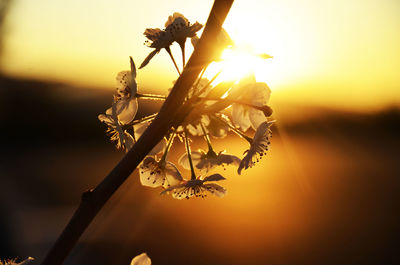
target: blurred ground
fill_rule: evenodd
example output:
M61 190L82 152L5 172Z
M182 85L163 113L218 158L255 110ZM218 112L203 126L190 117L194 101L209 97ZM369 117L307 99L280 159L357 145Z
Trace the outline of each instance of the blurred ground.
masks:
M229 192L225 199L211 198L179 201L157 195L161 190L141 187L136 172L118 191L89 228L65 264L129 264L131 257L146 251L155 264L230 264L234 265L263 264L400 264L400 248L398 242L400 215L398 204L400 197L400 141L398 137L400 117L400 109L390 108L377 113L355 113L300 106L277 105L274 109L277 122L269 156L252 169L239 176L229 167L223 174L229 179L224 183ZM62 84L52 84L35 81L0 78L0 119L2 140L0 170L0 258L34 256L40 261L63 228L79 202L80 194L98 183L112 168L123 155L112 146L104 132L105 128L96 117L110 105L112 91L68 87ZM237 138L229 137L222 141L212 141L218 149L224 149L239 156L248 146ZM179 146L172 150L179 156L184 148ZM151 106L144 110L149 112L158 106Z

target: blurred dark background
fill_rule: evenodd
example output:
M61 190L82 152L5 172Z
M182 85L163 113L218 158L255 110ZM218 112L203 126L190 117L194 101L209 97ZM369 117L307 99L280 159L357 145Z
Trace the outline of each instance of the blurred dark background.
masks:
M160 189L142 188L136 171L111 199L89 227L64 264L128 265L133 257L146 251L155 264L219 264L246 265L277 264L400 264L400 246L398 240L400 217L398 205L400 198L400 146L399 133L400 109L396 106L374 110L350 111L303 105L295 105L272 100L276 124L270 154L255 167L238 176L232 167L222 173L228 179L223 184L228 190L228 195L223 199L211 197L179 201L166 196L159 196ZM0 130L2 142L0 152L0 259L36 257L34 264L39 264L66 224L79 203L81 193L99 183L124 155L116 149L105 134L105 126L96 119L111 103L113 90L77 87L68 84L6 76L0 72ZM216 148L241 156L248 144L230 135L223 140L212 140ZM3 23L12 0L0 0L0 57L4 34L7 30ZM154 112L160 107L160 103L150 105L140 101L140 116ZM172 150L171 160L175 162L185 148L178 144ZM197 141L193 145L193 149L205 146Z
M399 264L400 259L398 239L400 216L398 205L400 197L399 131L400 113L398 108L392 107L373 112L353 112L322 108L278 104L274 106L276 122L270 154L254 168L239 176L232 167L222 173L228 179L224 184L230 193L222 199L212 197L179 201L159 194L160 190L140 186L137 172L124 184L93 222L67 260L65 264L129 264L131 257L146 251L155 264L360 264ZM112 91L79 88L57 83L17 79L0 76L0 121L2 138L0 172L0 257L5 258L34 256L40 262L71 216L78 203L82 192L95 186L123 156L123 152L116 150L104 132L105 128L96 118L110 105ZM239 156L248 147L240 139L230 136L222 141L212 140L218 150L224 149ZM141 115L155 111L159 106L140 103ZM177 159L184 149L178 144L173 150L172 160ZM203 146L195 143L193 148Z

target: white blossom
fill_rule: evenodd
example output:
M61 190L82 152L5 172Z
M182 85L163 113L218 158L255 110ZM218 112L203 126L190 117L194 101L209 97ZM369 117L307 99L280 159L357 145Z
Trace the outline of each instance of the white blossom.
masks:
M223 176L219 174L214 174L202 179L198 178L193 180L183 181L179 184L168 188L164 190L161 194L164 194L170 192L172 193L172 197L177 199L181 199L185 198L188 199L191 197L202 197L202 198L206 197L206 193L208 192L218 197L224 197L227 193L226 189L219 185L214 183L205 183L207 182L225 180Z
M245 104L240 104L238 103L232 104L232 120L235 126L240 128L245 132L250 126L254 129L258 128L261 123L267 121L267 119L263 111L250 106L252 105L258 107L266 106L269 100L271 91L266 83L256 82L254 75L241 81L237 86L232 89L231 94L228 98L243 102Z
M129 71L122 71L118 74L116 78L117 82L117 91L115 111L119 121L123 124L127 124L133 121L138 109L138 104L136 95L137 93L136 72L136 68L132 58L130 58L131 70ZM106 114L111 115L112 108L107 109Z
M241 174L242 169L246 169L253 166L257 162L265 155L269 148L270 140L272 136L272 131L271 133L270 127L275 121L270 121L268 122L264 122L260 124L256 131L249 149L245 151L245 157L241 161L238 170L238 174Z
M140 181L143 186L153 187L157 187L161 186L165 188L175 185L179 184L180 181L182 181L182 177L180 173L174 164L163 159L157 161L154 157L148 156L143 160L140 166Z
M106 131L110 136L111 141L115 141L116 143L117 148L122 148L127 150L125 151L127 151L133 147L134 141L133 137L125 130L123 129L121 124L116 113L116 102L114 99L114 101L111 108L111 113L109 114L102 114L98 115L98 119L102 122L104 122L108 127L107 131Z
M130 264L131 265L151 265L151 260L146 253L143 253L133 258Z

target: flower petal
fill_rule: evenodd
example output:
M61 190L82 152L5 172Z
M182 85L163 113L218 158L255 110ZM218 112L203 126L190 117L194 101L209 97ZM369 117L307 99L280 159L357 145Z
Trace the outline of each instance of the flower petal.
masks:
M250 109L249 112L249 117L251 124L251 126L255 131L262 123L267 121L267 118L262 111L255 109Z
M187 18L185 18L182 14L175 12L171 17L170 15L165 25L166 29L164 30L172 36L172 40L177 42L182 46L185 42L188 37L192 38L193 37L195 36L197 31L198 31L204 26L197 22L196 22L192 25L190 25L190 23Z
M146 253L143 253L133 258L131 262L131 265L151 265L151 260Z
M188 170L190 170L190 165L187 153L185 153L179 158L178 163L184 168ZM202 158L203 153L200 152L202 151L191 151L192 161L195 167L201 160L201 156Z
M163 186L166 188L172 186L179 184L183 179L179 171L176 166L172 163L167 161L165 167L166 176L166 180Z
M124 145L127 153L131 148L132 148L135 142L134 141L133 137L126 131L124 133L125 138L124 139Z
M267 104L270 98L271 92L270 88L269 87L266 83L258 82L248 87L249 94L247 94L251 96L251 101L253 105L261 106Z
M235 126L239 127L240 128L244 131L248 131L247 130L251 125L250 119L249 117L249 113L247 109L241 105L237 104L233 104L232 107L232 120Z
M240 163L238 170L238 174L240 175L242 170L253 166L266 152L269 148L271 134L270 127L275 121L270 121L261 123L257 129L254 137L249 149L245 151L246 155L245 156Z
M171 191L183 188L185 187L186 181L185 181L181 182L181 183L167 188L163 191L159 194L161 195L164 195L170 192Z
M106 123L109 126L114 127L115 125L115 121L112 117L111 115L105 114L100 114L99 116L98 114L98 119L102 122Z
M173 15L169 16L167 22L166 20L165 27L166 27L170 26L176 19L181 18L185 24L189 23L188 19L182 15L182 14L178 12L174 12Z
M254 74L250 74L248 75L247 75L240 80L238 84L234 85L229 92L228 98L231 99L235 100L243 96L247 86L252 85L256 83L255 75Z
M221 163L221 164L234 165L239 165L241 160L236 156L228 154L219 154L218 156Z
M137 75L136 67L134 62L131 56L130 57L130 61L131 75L133 79L135 79Z
M144 60L140 66L139 69L141 69L147 65L150 61L160 50L156 49L150 53Z
M247 152L247 154L242 160L240 163L239 167L237 171L240 176L241 174L241 173L243 169L247 169L253 165L252 156L253 155L249 155L249 152ZM248 151L250 150L246 150Z
M215 174L208 176L203 179L203 182L210 181L218 181L227 179L225 178L221 175L217 173L218 174Z
M131 71L122 71L118 73L116 78L117 84L117 92L126 92L126 93L131 95L132 93L131 89L133 84L136 84L135 77L133 76ZM134 95L135 95L137 91L135 90L133 94ZM129 88L128 90L126 89Z
M138 103L136 98L131 98L133 99L125 99L119 100L116 104L116 113L118 116L119 121L123 124L127 124L133 121L138 109Z
M154 157L147 156L144 160L140 166L140 171L139 169L140 177L140 181L143 186L153 187L159 187L163 185L165 181L165 172L160 168L159 164L155 159Z
M207 183L209 184L204 184L203 186L207 191L216 196L221 198L225 196L227 194L227 190L223 187L217 184L213 183Z
M199 38L196 34L195 36L191 38L191 42L193 47L195 48L197 45L200 39Z

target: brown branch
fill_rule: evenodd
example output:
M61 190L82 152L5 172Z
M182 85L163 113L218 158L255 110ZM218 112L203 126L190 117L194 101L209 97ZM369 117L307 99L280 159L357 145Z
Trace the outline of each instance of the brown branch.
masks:
M82 196L81 202L78 208L60 236L42 263L42 265L57 265L62 264L80 237L91 222L107 201L129 176L143 159L164 136L175 122L174 118L177 117L177 111L182 105L187 94L203 67L210 62L214 50L213 43L216 38L234 0L215 0L200 41L182 73L175 84L170 94L161 108L159 113L155 119L133 147L95 189L85 192Z

